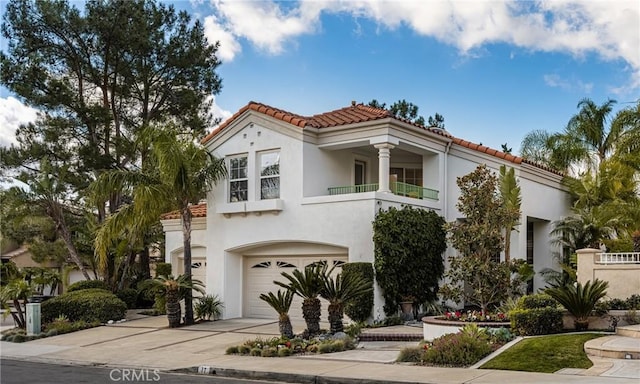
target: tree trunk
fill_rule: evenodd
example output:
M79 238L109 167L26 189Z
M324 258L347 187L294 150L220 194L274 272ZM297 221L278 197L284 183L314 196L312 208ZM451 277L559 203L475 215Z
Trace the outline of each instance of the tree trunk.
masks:
M166 295L166 302L165 306L168 322L170 328L175 328L180 326L181 316L181 308L179 298L179 290L174 292L169 290Z
M191 212L187 204L182 209L183 242L184 256L183 263L184 261L184 275L188 284L192 284L192 278L191 267L192 263L191 246ZM187 289L184 300L185 300L185 324L190 325L194 324L193 299L191 289Z
M511 232L511 228L506 228L505 231L505 246L504 250L505 258L505 263L509 264L510 260L510 246Z
M289 315L285 313L284 314L280 314L279 319L279 330L282 337L285 337L291 339L295 336L294 335L293 330Z
M91 280L91 279L84 265L79 256L75 245L72 240L71 235L62 217L57 217L53 219L57 220L56 221L58 233L60 234L64 241L70 256L71 260L76 264L86 280Z
M144 280L151 278L150 267L149 249L146 245L143 250L140 253L140 268L143 281Z
M331 303L328 307L328 320L330 324L330 332L333 334L344 331L343 320L343 307L341 304Z
M19 328L26 328L26 322L24 316L23 307L20 303L20 299L14 299L13 301L15 309L16 309L17 313L17 319L15 315L13 320L16 320L16 323Z
M317 298L305 298L303 301L303 305L302 309L304 318L307 326L307 331L310 337L314 336L319 334L320 328L319 324L321 315L321 301Z

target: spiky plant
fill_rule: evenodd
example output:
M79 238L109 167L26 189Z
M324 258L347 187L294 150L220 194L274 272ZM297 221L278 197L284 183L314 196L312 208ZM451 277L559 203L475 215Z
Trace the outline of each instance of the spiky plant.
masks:
M164 296L166 303L165 305L167 317L170 328L175 328L180 325L181 317L181 310L180 301L193 290L194 290L204 295L204 291L202 282L196 279L190 279L185 275L180 275L176 277L170 276L160 276L145 281L144 286L154 289L160 296Z
M573 285L568 285L560 287L548 288L545 292L565 307L575 318L575 326L577 330L584 330L588 328L588 318L594 309L597 302L606 295L606 291L608 287L608 282L597 279L592 282L588 280L584 286L578 282Z
M26 307L23 303L27 302L28 297L32 296L35 291L31 285L25 280L21 278L15 278L0 289L0 301L7 311L8 313L9 309L6 304L9 300L13 303L16 313L11 313L12 316L16 324L19 328L26 328L26 321L25 317Z
M279 315L279 329L280 333L283 337L290 338L294 338L293 330L289 315L288 313L293 299L293 292L288 289L284 291L278 289L277 294L270 292L267 294L262 294L258 297L271 306Z
M343 320L344 314L344 309L347 303L360 297L365 294L369 293L373 289L371 281L365 279L358 275L351 274L346 277L341 273L332 278L329 273L322 276L323 288L320 295L325 299L329 301L328 312L328 320L330 324L330 333L344 332Z
M274 283L289 290L303 299L302 307L303 317L306 323L308 336L313 336L318 334L320 330L321 303L318 297L323 289L322 276L327 273L327 267L325 263L318 263L305 267L304 272L297 269L290 274L286 272L282 272L282 276L288 280L288 284L274 280Z

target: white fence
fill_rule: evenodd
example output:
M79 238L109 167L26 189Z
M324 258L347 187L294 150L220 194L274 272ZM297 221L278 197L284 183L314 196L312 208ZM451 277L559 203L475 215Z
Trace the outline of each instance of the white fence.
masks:
M640 252L630 252L628 253L598 253L595 262L597 264L605 264L603 265L612 264L640 264Z

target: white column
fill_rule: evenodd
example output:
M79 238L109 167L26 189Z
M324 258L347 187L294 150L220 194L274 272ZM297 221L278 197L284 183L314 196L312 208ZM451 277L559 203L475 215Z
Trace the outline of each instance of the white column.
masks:
M394 145L387 143L382 144L378 144L373 146L378 149L379 155L379 187L378 192L390 193L391 191L389 187L389 180L390 176L389 172L390 164L390 150L394 148Z

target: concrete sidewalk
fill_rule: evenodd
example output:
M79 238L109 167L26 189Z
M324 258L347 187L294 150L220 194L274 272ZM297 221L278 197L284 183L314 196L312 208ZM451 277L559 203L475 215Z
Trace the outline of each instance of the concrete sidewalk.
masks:
M590 376L589 370L582 370L565 374L550 374L459 368L442 368L392 364L401 348L416 342L363 342L357 350L329 354L283 358L267 358L225 355L226 348L256 337L270 338L278 335L278 321L259 319L235 319L204 323L177 329L167 329L166 317L149 317L136 320L33 341L21 344L0 342L0 355L4 358L56 363L107 366L119 368L129 367L168 370L200 370L222 376L248 377L293 382L361 383L368 382L403 383L444 383L448 384L512 382L523 383L639 383L640 374L640 361L622 362L601 362L601 367L600 376ZM294 329L299 332L304 328L304 323L294 323ZM422 331L402 328L395 331L403 333Z

